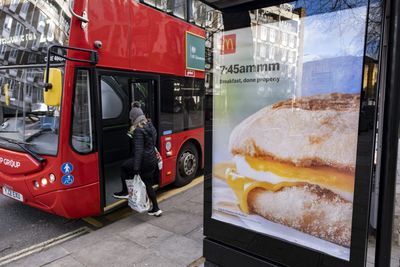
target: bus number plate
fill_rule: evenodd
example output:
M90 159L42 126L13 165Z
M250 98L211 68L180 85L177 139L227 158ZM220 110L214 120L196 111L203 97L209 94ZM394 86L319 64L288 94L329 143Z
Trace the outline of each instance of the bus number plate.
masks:
M21 194L10 189L6 187L3 187L3 194L16 200L23 202L23 198L22 194Z

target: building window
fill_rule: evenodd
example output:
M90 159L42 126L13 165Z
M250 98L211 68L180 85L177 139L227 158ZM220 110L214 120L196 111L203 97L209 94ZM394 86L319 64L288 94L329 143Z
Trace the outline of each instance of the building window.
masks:
M157 8L158 9L169 12L170 11L169 7L171 6L171 0L143 0L143 2L147 4Z
M295 36L291 34L289 37L289 47L294 48L295 46Z
M274 46L270 46L269 49L269 58L271 59L275 59L275 47Z
M267 55L267 47L265 45L261 44L260 45L260 52L259 56L262 58L265 58Z
M32 50L37 51L39 50L40 44L40 39L42 38L37 38L34 42L33 40L32 46Z
M55 25L52 21L49 25L47 33L47 42L52 42L54 41L54 37Z
M15 68L9 70L10 77L11 76L16 77L18 73L17 69L13 69Z
M154 0L143 0L143 2L147 4L155 7L156 5L156 1Z
M16 42L19 46L21 42L21 36L22 36L24 31L24 27L21 23L17 22L16 25L15 35L13 35L17 37L17 40Z
M169 2L171 1L165 0L156 0L155 3L156 8L157 8L164 11L168 11Z
M32 53L30 53L28 57L28 63L38 63L36 61L37 57L36 54Z
M267 35L268 29L266 27L262 26L260 26L261 30L260 28L260 38L262 41L266 41L267 39Z
M283 32L282 35L282 44L283 46L287 46L288 44L288 34Z
M282 49L281 56L281 61L285 62L287 59L287 55L288 51L286 49Z
M288 60L289 63L294 63L295 57L295 52L291 51L289 51Z
M11 61L15 63L17 58L18 53L18 49L13 49L15 48L11 49L9 57L9 61Z
M41 33L43 33L45 28L46 22L47 17L40 11L38 22L37 30Z
M21 17L25 19L26 19L27 14L30 6L30 2L27 0L25 0L22 5L19 15Z
M270 29L270 42L275 43L276 39L276 30L274 29Z
M9 37L10 35L13 20L12 17L7 15L5 19L5 21L3 27L3 37Z
M15 12L18 6L19 2L19 0L11 0L11 5L10 3L9 9L14 12Z
M1 45L0 48L0 58L3 59L4 59L7 48L7 46L5 45Z
M30 102L28 103L32 103L32 96L33 86L31 85L24 85L25 91L25 101Z
M197 25L203 27L205 27L206 22L207 18L207 14L208 10L211 11L211 9L206 5L200 1L198 0L192 0L191 2L190 17L190 21L195 23Z
M26 75L26 81L31 82L35 81L34 80L34 71L32 69L28 69Z

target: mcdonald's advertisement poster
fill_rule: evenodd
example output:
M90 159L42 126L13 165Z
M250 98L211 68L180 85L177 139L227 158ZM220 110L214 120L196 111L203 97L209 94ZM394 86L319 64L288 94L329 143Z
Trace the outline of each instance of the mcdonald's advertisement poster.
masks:
M356 159L365 38L367 7L362 6L326 13L306 11L303 7L286 3L286 7L292 5L291 10L279 11L279 6L258 10L258 20L249 27L214 33L213 69L213 143L212 218L230 224L299 246L348 261L350 256Z

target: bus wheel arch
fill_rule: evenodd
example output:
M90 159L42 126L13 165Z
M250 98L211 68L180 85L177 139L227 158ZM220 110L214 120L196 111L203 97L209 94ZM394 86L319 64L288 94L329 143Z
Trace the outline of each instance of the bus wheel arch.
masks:
M175 186L180 187L185 185L189 183L195 178L197 173L199 169L202 165L202 158L201 147L197 140L193 139L190 139L184 143L179 151L176 163L176 174L174 184Z

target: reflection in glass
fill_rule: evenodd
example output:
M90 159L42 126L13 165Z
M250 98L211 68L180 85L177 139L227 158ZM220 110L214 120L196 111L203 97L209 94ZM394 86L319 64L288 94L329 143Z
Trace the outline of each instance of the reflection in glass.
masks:
M0 127L0 137L2 137L24 142L33 151L39 154L50 155L56 155L58 151L58 146L60 106L48 106L44 103L43 88L45 58L48 46L52 44L68 45L70 24L70 16L63 1L40 1L40 5L33 5L33 1L23 0L13 0L11 1L0 1L0 14L3 19L0 28L1 33L0 56L0 112L1 116ZM0 141L0 146L15 150L20 150L20 148ZM52 56L49 61L63 63L64 61ZM65 69L59 64L61 72ZM21 67L21 65L32 65L36 67L30 66ZM43 67L38 67L41 63ZM61 53L66 51L57 51ZM17 64L19 68L14 67Z
M44 68L27 68L18 70L16 69L6 70L8 76L0 75L0 108L3 115L3 120L0 129L0 136L17 141L22 141L28 144L30 149L36 153L48 155L56 155L58 148L59 121L60 107L46 106L44 102L43 89L40 85L43 80ZM0 141L0 146L5 147L6 143ZM17 151L18 147L13 147L9 149L16 149Z
M186 20L187 18L187 1L185 0L175 0L173 6L173 14L178 17Z
M93 147L93 136L92 117L91 112L90 89L90 79L88 70L78 70L77 75L75 89L75 94L73 106L72 127L72 145L75 150L81 153L87 153L92 151Z

